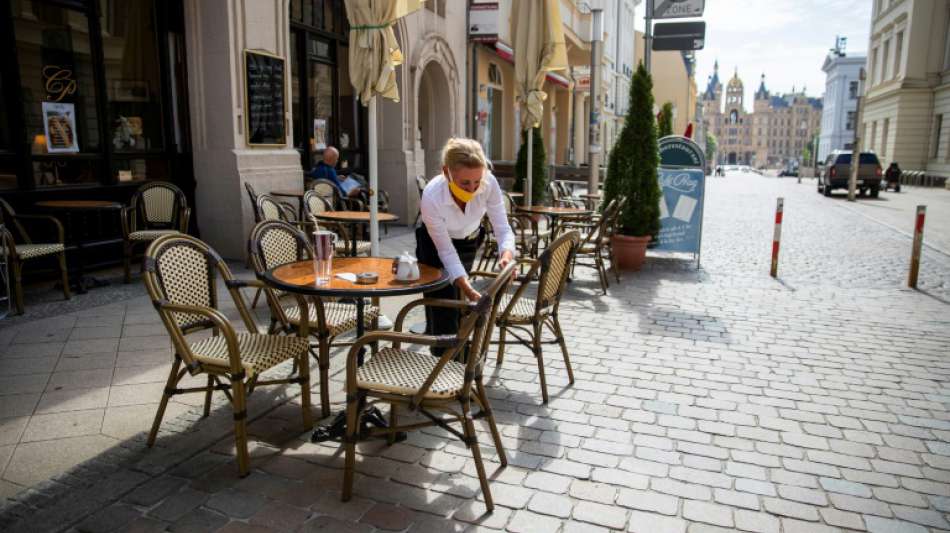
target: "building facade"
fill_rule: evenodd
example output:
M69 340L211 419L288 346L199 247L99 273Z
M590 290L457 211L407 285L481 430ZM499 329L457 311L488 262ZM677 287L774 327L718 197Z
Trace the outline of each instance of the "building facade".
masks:
M744 85L736 69L724 90L719 78L717 61L702 98L703 104L703 127L717 138L717 164L741 164L764 168L800 164L803 152L813 141L819 130L822 110L822 99L807 96L804 89L774 96L766 89L764 73L755 94L751 113L746 110L744 99Z
M931 174L950 176L950 66L950 3L943 0L875 0L873 6L862 116L863 148L876 151L884 167L895 161L905 170L924 170Z
M817 161L824 161L831 150L852 149L856 128L856 113L859 94L859 75L866 62L866 56L849 56L833 50L826 58L821 68L826 74L826 81L817 156Z

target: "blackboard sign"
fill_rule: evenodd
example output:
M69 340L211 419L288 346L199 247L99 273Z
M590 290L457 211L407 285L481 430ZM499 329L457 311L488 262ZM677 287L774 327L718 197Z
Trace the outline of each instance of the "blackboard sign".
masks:
M245 118L247 143L254 145L286 145L285 112L285 60L280 57L265 53L245 50L245 69L246 107Z

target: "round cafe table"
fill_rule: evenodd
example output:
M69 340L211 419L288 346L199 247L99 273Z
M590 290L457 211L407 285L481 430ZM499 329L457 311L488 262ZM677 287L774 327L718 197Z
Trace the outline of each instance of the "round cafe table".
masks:
M306 260L285 264L266 271L260 277L265 283L283 291L317 297L341 297L348 301L355 302L357 312L356 331L357 339L365 334L364 319L364 298L375 298L413 294L432 291L443 287L449 283L448 275L440 269L419 263L420 279L413 281L401 281L396 279L392 269L393 259L377 257L344 257L333 259L329 283L322 285L316 285L313 260ZM345 412L341 412L328 427L319 427L314 430L313 441L321 441L345 436ZM377 274L379 280L372 284L359 284L339 278L335 275L346 272L356 274L371 272ZM386 421L374 406L374 411L365 414L367 420L377 425ZM363 364L364 350L360 351L357 360L359 366Z
M355 257L357 254L357 237L356 226L360 224L368 224L370 221L370 213L367 211L327 211L314 215L318 220L331 221L349 225L349 230L351 242L351 256ZM393 222L398 221L398 217L389 213L379 212L377 218L378 222Z
M535 206L518 206L516 211L532 215L542 215L551 218L552 222L551 227L551 238L553 239L557 233L559 219L564 217L571 218L576 218L582 216L588 216L592 214L591 210L569 207ZM532 229L537 236L537 223L532 217ZM537 239L535 239L535 248L534 252L537 256Z
M597 204L602 198L602 194L596 193L587 193L578 195L585 200L585 204L589 209L594 210Z
M113 242L115 240L90 240L90 228L95 226L88 223L84 215L96 214L98 226L102 227L102 212L112 212L116 213L122 209L123 205L117 202L101 200L47 200L34 203L37 207L63 214L63 225L66 231L65 240L75 250L76 260L76 270L71 279L71 284L77 294L86 293L88 288L100 287L109 285L108 281L85 275L84 249L88 246ZM85 223L80 224L74 223L74 216Z

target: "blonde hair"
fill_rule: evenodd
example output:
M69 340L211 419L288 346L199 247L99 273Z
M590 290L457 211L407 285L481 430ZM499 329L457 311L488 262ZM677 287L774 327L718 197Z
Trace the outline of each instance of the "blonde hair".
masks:
M462 167L467 168L491 168L491 164L486 157L480 143L476 140L467 138L454 137L447 140L442 150L442 164L450 169Z

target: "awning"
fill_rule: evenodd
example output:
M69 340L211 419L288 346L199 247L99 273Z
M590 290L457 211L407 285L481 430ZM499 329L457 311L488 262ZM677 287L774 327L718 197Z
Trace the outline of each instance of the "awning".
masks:
M510 63L514 64L514 52L511 47L499 41L495 41L495 50L498 56ZM569 79L554 72L549 72L545 75L547 80L555 84L566 88L570 88L570 83Z

